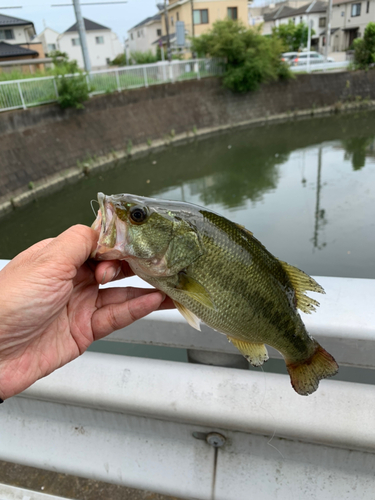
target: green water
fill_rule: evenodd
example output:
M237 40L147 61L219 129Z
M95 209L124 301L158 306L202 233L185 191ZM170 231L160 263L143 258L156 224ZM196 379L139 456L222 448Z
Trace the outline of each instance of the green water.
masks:
M0 222L0 258L10 258L40 239L55 236L74 223L90 224L95 220L89 203L99 190L109 195L122 192L187 201L207 206L250 229L255 235L273 254L313 275L341 276L364 278L375 278L374 252L375 242L375 112L319 118L230 132L177 147L168 147L165 151L136 160L127 161L108 171L99 173L15 212ZM181 349L102 342L95 342L89 350L146 357L187 361L186 351ZM373 371L342 367L337 379L375 384ZM263 370L285 373L285 363L280 360L270 360Z
M375 278L374 252L375 242L375 113L368 112L306 120L231 132L177 147L170 147L162 152L139 159L124 162L113 169L90 177L59 192L16 211L10 216L0 221L0 258L10 258L38 240L56 235L71 225L77 223L91 224L94 218L89 202L96 197L97 190L109 194L123 192L192 202L209 207L248 228L273 254L313 275L341 276L367 278Z

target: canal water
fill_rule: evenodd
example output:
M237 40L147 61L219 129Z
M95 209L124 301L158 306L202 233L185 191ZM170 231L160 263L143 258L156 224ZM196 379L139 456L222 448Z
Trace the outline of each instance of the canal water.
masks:
M191 202L208 207L245 226L276 256L300 268L309 274L342 277L375 278L375 111L331 116L232 131L176 147L170 146L165 150L136 160L125 161L113 169L93 175L46 198L41 199L0 221L0 258L9 259L40 239L54 236L75 223L91 224L95 220L89 203L99 190L109 195L122 192ZM118 346L122 353L137 354L138 346ZM163 358L177 356L165 350ZM145 354L154 357L153 348Z
M0 258L10 258L40 239L55 236L74 223L90 224L95 220L89 203L99 190L109 195L122 192L191 202L208 207L245 226L276 256L314 275L375 278L374 252L375 242L375 112L319 118L230 132L203 140L199 140L138 159L121 163L115 168L90 177L59 192L16 211L9 217L0 221Z

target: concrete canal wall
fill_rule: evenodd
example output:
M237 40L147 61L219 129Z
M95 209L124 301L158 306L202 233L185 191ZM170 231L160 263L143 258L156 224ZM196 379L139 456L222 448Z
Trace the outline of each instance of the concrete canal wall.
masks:
M152 148L187 139L203 133L208 133L225 128L277 119L293 119L298 116L330 112L357 106L372 106L375 99L375 71L300 75L291 81L266 85L256 92L239 95L222 88L219 79L213 78L156 86L96 97L88 102L83 110L72 109L63 111L55 104L0 114L0 202L3 212L13 209L8 200L13 200L13 205L22 204L37 194L59 188L66 182L75 181L91 167L111 163L122 157L147 152ZM27 193L17 199L21 193Z

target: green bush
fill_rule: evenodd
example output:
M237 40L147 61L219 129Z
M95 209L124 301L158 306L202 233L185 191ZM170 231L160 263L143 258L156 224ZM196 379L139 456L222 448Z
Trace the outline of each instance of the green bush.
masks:
M118 55L110 62L111 65L118 66L125 66L126 64L126 57L125 53L122 53Z
M135 64L145 64L154 63L158 61L157 55L155 54L150 50L143 52L139 51L131 52L130 57L131 55L132 62L133 60Z
M364 32L364 35L362 39L358 38L354 40L354 66L358 69L367 69L370 65L375 63L375 23L370 22L367 26Z
M295 25L291 19L287 24L282 24L277 27L272 28L272 36L282 41L285 51L296 51L307 46L308 38L308 26L304 23L300 23ZM311 37L315 34L315 30L311 30Z
M78 67L78 63L74 60L69 60L67 54L59 52L55 52L53 55L54 65L54 72L56 79L58 93L58 97L57 101L62 109L73 107L77 109L83 109L84 107L83 103L89 99L89 92L93 90L88 87L85 75ZM75 75L73 76L66 76L68 75Z
M89 99L89 89L86 80L85 75L81 73L73 75L75 76L68 77L65 75L60 76L57 80L58 94L59 94L58 101L60 107L64 109L69 107L73 107L77 109L83 109L84 107L83 103Z
M282 42L275 37L265 37L261 35L260 28L248 28L237 21L226 19L215 23L211 31L191 40L192 50L200 56L207 56L222 58L225 62L225 68L223 83L226 87L236 92L245 92L257 89L261 83L278 80L280 78L290 78L292 75L287 65L280 59L284 48Z

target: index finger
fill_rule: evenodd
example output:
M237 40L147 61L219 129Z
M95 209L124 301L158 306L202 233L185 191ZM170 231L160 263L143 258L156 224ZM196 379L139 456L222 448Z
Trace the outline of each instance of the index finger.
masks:
M104 284L109 282L118 280L126 278L134 275L135 273L131 269L129 265L126 261L110 260L112 261L102 261L95 265L94 263L95 278L98 284ZM93 261L88 262L91 268Z

